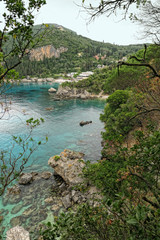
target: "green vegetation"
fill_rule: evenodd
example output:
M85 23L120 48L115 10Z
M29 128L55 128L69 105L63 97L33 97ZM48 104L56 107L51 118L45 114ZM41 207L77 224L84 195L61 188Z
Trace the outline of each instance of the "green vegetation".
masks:
M99 189L103 197L98 204L85 203L77 207L76 211L71 210L66 213L62 213L56 218L54 223L48 225L41 233L45 240L62 239L100 240L104 239L115 240L130 240L143 239L147 240L160 239L160 192L159 175L160 169L159 165L160 149L160 133L159 129L160 103L160 67L159 60L160 50L159 46L153 45L146 50L141 50L131 59L127 61L128 66L124 64L120 65L119 74L117 69L104 69L96 71L95 74L87 79L74 84L73 86L87 87L92 91L95 85L100 81L100 85L109 92L113 92L106 101L106 105L103 113L99 118L105 123L105 128L102 134L104 147L102 153L102 159L94 163L87 162L83 172L87 182L91 183ZM99 77L96 82L96 76L102 75L104 79Z
M102 91L103 91L106 83L106 79L110 76L111 72L108 67L101 69L97 69L95 70L93 75L89 76L87 79L81 80L77 82L71 82L73 83L67 82L63 83L62 86L68 86L72 88L78 88L85 89L89 92L93 93L98 94Z
M101 114L100 118L105 124L105 131L103 134L103 139L106 140L113 140L118 142L122 142L131 129L135 126L135 121L131 121L130 119L136 114L137 110L134 94L130 91L130 92L126 90L117 90L111 95L109 97L106 102L107 102L107 106L106 104L104 111L104 114Z
M43 77L52 76L52 78L55 74L91 70L97 68L97 65L113 65L117 61L125 56L135 52L142 48L142 45L136 45L122 46L114 45L109 43L97 42L89 39L80 35L78 35L74 32L59 25L49 24L46 28L39 25L34 27L33 31L40 29L40 34L43 35L43 39L36 47L41 47L51 45L56 49L63 47L69 49L65 52L61 53L59 58L54 57L50 58L45 57L44 59L39 61L35 60L29 61L29 56L26 56L23 60L21 66L16 68L19 73L21 77L29 75L32 76L39 76ZM11 60L15 62L15 59ZM43 34L43 30L45 33Z
M140 50L129 58L129 59L123 63L127 65L122 65L115 67L106 67L102 69L98 69L94 71L94 74L90 76L86 79L80 81L76 83L64 83L63 86L66 86L80 88L85 89L92 93L98 94L102 91L108 94L112 93L116 90L121 90L130 89L134 87L138 87L141 83L145 81L146 77L149 79L149 78L153 76L153 73L149 67L146 67L148 63L148 65L153 66L156 71L160 68L159 59L160 50L158 49L160 48L155 45L152 45L148 46L147 51L145 54L145 61L144 66L140 65L138 65L139 61L136 60L136 58L142 60L144 55L145 49Z
M54 157L55 162L56 160L57 162L60 158L60 156L56 155Z
M44 240L69 240L107 240L143 240L160 239L160 166L159 162L160 156L160 132L159 128L160 106L160 49L159 45L153 45L148 48L141 50L126 62L122 61L118 63L118 69L110 69L97 70L94 75L72 86L87 88L92 92L98 93L103 90L105 92L112 93L107 100L104 112L100 117L106 126L102 135L104 141L103 158L95 163L87 162L83 173L88 183L91 183L99 189L101 193L102 199L92 204L91 202L79 205L76 209L64 213L60 213L53 223L47 223L46 229L42 229L40 233ZM60 29L54 26L51 33L59 39L54 42L54 47L67 47L68 51L62 54L61 62L57 58L52 64L52 59L45 59L30 66L27 58L24 60L21 74L25 75L27 74L34 75L33 65L40 76L45 76L56 73L57 75L62 69L63 65L63 72L87 70L94 68L97 63L108 64L113 61L113 56L122 57L123 53L117 53L118 46L110 46L112 53L111 55L109 45L95 42L89 43L87 39L79 37L76 44L76 34L66 29ZM27 159L23 157L23 152L19 153L18 158L5 158L3 150L1 153L1 164L0 195L2 194L9 183L19 175L16 169L17 160L22 159L21 169L22 171ZM118 4L114 6L115 2L105 1L100 1L98 8L90 9L95 11L95 15L109 11L113 12L118 8L122 7L126 12L131 4L134 3L138 6L145 3L145 0L135 0L131 1L123 0L117 0ZM33 144L33 140L30 136L24 141L20 138L14 137L15 143L22 147L24 153L28 149L30 141ZM3 77L12 72L12 67L6 68L0 64L0 78L2 91L5 84ZM21 17L21 5L19 0L14 6L12 1L8 1L8 10L14 13L18 6L18 13ZM14 60L20 56L19 60L22 60L17 47L13 48L13 55L15 59L10 59L10 66L15 67ZM34 6L39 8L44 1L29 1L31 11ZM38 120L29 119L27 123L32 129L41 122ZM21 24L13 32L13 40L21 35L20 30ZM27 34L29 33L29 42L31 39L32 28L24 28L23 34L28 29ZM96 60L93 57L95 53L99 57L105 55L109 58ZM29 25L33 26L32 15L29 14ZM53 43L49 38L45 38L45 45ZM67 36L70 36L71 41L71 45L67 45L68 41ZM8 168L7 161L8 160L12 169ZM7 22L8 29L12 22ZM2 60L7 60L1 53ZM12 27L16 23L15 16ZM52 71L53 64L56 68ZM40 140L36 145L41 145ZM62 45L59 44L62 37ZM54 157L58 160L58 156ZM0 32L3 41L2 33ZM26 73L24 66L26 66ZM32 154L32 147L30 151Z

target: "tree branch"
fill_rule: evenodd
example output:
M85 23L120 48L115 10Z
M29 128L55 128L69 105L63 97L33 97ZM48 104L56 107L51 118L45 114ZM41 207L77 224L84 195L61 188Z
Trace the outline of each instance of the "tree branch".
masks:
M157 72L153 67L154 66L149 65L151 64L145 63L129 63L121 61L117 63L119 64L117 66L118 68L123 65L129 66L142 67L146 67L150 69L153 73L153 77L157 77L160 78L160 76ZM135 56L134 58L136 58Z

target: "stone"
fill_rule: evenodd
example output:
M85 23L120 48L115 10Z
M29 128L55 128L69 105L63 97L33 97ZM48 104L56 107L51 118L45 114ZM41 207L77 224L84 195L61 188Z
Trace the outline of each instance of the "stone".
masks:
M58 91L56 89L51 87L48 91L48 92L52 92L51 93Z
M81 177L83 166L84 168L85 164L83 161L84 154L79 152L76 152L66 149L60 154L60 157L57 162L56 156L50 158L48 162L49 165L53 168L56 173L62 177L65 182L69 185L75 185L83 182L83 178Z
M64 207L67 209L71 207L72 205L70 194L68 194L62 198L62 202Z
M19 186L18 185L14 185L13 187L7 189L9 194L20 194L21 190Z
M67 186L64 181L59 187L59 191L62 192L64 192L66 190Z
M4 214L6 211L5 209L0 209L0 214Z
M29 232L24 229L23 227L17 226L13 228L11 228L11 229L7 231L6 236L6 240L30 240Z
M43 201L46 203L53 203L53 198L51 197L47 198Z
M92 123L92 121L82 121L78 124L81 126L82 126Z
M20 176L19 183L20 185L24 185L29 184L33 181L32 174L30 173L24 173Z
M82 99L87 99L87 96L84 94L80 94L80 96L78 96Z
M17 216L17 217L12 218L10 221L11 226L14 227L21 224L21 216Z
M72 199L76 204L80 199L80 198L79 194L75 194L72 198Z
M38 172L31 172L32 178L33 181L41 179L41 177Z
M12 204L17 203L21 201L21 199L20 195L17 195L8 193L4 195L2 199L3 205L6 206L8 204Z
M46 107L45 110L47 111L51 111L55 108L51 107Z
M22 214L24 216L28 216L32 214L32 213L36 211L36 209L31 207L29 207L29 208L25 210Z
M52 205L51 209L52 211L56 211L60 209L61 206L62 208L61 204L60 206L56 204L57 205Z
M24 204L20 204L18 205L17 205L12 209L11 214L16 214L17 213L22 209L23 205Z
M46 180L47 180L53 175L51 174L53 173L49 172L45 171L47 172L42 172L41 175L42 178Z
M0 224L3 220L3 216L0 216Z
M46 81L49 82L53 82L54 80L54 78L46 78Z
M91 94L86 90L84 90L84 95L88 96L88 98Z

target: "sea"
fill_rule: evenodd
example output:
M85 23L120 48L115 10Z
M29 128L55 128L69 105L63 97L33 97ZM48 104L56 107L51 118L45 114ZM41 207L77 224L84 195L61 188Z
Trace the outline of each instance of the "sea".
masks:
M59 84L55 83L25 83L14 86L8 90L6 96L3 101L7 103L6 113L0 120L0 151L5 151L6 156L16 158L22 150L20 145L15 140L21 139L28 144L28 149L25 154L29 154L29 148L38 148L32 154L29 159L25 169L26 172L35 171L41 172L44 171L53 171L48 165L49 158L55 155L59 155L64 149L70 149L76 151L83 152L85 155L85 159L94 162L101 158L101 140L101 133L105 127L99 119L100 115L103 111L105 104L105 100L94 99L92 100L81 100L79 99L55 101L54 94L56 93L49 93L48 89L52 87L57 89ZM30 200L30 205L24 204L20 201L15 203L6 203L5 199L0 199L0 215L3 216L3 220L1 224L5 233L13 224L11 224L11 219L15 218L17 224L22 222L18 222L25 209L36 207L36 202L32 203ZM44 122L32 129L26 121L31 118L35 119L43 119ZM78 124L82 121L91 121L93 122L82 127ZM23 206L16 211L17 205L21 204ZM26 227L24 219L22 224ZM5 104L1 101L1 107ZM29 226L28 221L26 226ZM37 145L38 142L42 144ZM46 137L48 140L46 143ZM41 195L38 199L40 200Z

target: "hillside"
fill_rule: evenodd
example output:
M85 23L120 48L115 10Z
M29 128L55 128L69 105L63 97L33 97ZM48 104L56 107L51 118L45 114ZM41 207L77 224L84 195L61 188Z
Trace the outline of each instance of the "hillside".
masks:
M39 34L43 35L42 41L33 49L23 61L21 65L17 67L18 72L19 72L21 77L29 75L34 76L42 76L40 77L52 76L56 74L63 73L83 71L96 69L98 65L110 65L121 59L125 56L129 55L134 52L135 52L143 47L142 45L137 45L121 46L108 43L94 41L85 37L78 35L74 32L70 30L56 24L50 24L46 27L41 25L34 26L34 31L40 29Z
M58 216L55 221L48 225L41 235L46 239L53 239L53 228L55 236L61 234L63 240L68 239L72 236L72 239L89 240L87 239L98 240L106 239L113 240L138 240L147 239L145 240L160 239L160 170L159 166L160 152L160 64L159 60L160 54L160 45L150 45L149 47L139 51L123 65L121 65L118 73L117 68L96 70L94 74L87 79L72 84L66 83L62 87L66 84L71 87L75 87L88 90L92 92L102 91L110 93L103 112L100 116L100 120L104 123L104 129L102 133L103 143L102 158L96 162L88 161L83 170L84 183L75 188L84 193L88 191L89 184L93 185L103 195L103 199L96 195L96 202L88 203L81 202L74 211L68 211ZM55 168L58 166L56 162Z
M110 94L114 92L116 90L123 90L137 86L145 80L147 75L148 75L149 78L153 74L150 68L143 66L139 66L137 67L132 65L128 66L123 65L119 68L119 72L117 66L111 68L106 66L102 69L98 69L94 70L94 74L85 79L78 82L71 82L73 83L67 82L63 83L63 87L67 86L73 88L78 88L86 90L90 92L91 93L98 94L102 91L105 93ZM151 64L152 67L158 72L160 68L159 61L159 48L154 45L150 45L147 49L145 63ZM133 54L133 56L134 56L138 59L143 59L144 51L144 49L142 49ZM125 64L134 64L139 62L132 58L127 60Z

